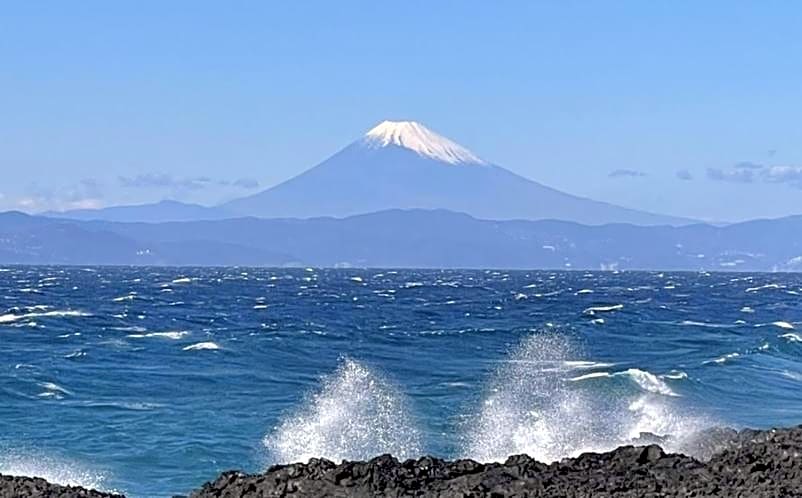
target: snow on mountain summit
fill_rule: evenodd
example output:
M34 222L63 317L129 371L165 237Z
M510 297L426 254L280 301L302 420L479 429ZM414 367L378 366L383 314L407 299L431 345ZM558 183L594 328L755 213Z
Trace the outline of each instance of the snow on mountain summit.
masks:
M467 149L456 143L430 130L419 123L412 121L384 121L366 133L361 143L372 148L379 148L394 145L411 150L422 156L445 162L453 165L462 164L468 164L483 165L487 163Z

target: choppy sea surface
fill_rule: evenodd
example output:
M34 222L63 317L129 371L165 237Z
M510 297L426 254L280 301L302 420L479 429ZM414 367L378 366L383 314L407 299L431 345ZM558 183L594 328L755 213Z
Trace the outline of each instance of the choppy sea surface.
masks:
M606 450L628 442L643 432L672 436L677 448L708 426L767 427L802 423L802 276L793 274L549 272L201 268L5 267L0 276L0 473L38 475L57 482L121 491L131 496L165 496L188 492L227 469L263 470L272 463L305 460L316 455L336 460L370 457L385 452L409 458L427 453L489 461L524 452L547 462L591 450Z

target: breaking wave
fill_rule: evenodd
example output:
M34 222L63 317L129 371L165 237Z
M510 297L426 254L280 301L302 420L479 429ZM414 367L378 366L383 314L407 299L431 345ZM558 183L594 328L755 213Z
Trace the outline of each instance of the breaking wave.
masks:
M544 334L527 337L498 369L489 382L480 406L465 431L463 456L480 461L502 461L511 455L525 453L541 461L550 462L589 451L606 451L625 444L632 444L644 436L670 437L663 445L668 449L686 446L689 439L710 424L702 418L680 414L680 408L674 404L675 393L665 381L652 373L637 369L630 369L619 372L593 372L580 375L572 368L580 352L565 335Z
M415 457L421 454L421 436L416 427L404 396L384 378L358 362L346 358L332 375L326 378L320 391L311 396L300 410L284 419L272 434L263 440L271 455L271 460L282 463L304 461L314 457L322 457L335 461L346 460L362 460L388 452L401 459Z
M668 451L691 451L702 430L714 426L706 418L695 416L676 402L681 398L668 382L682 382L688 376L674 371L661 376L635 368L618 371L592 371L615 365L581 359L580 351L567 337L556 334L539 334L525 339L490 378L479 405L460 429L462 442L459 456L485 462L506 460L510 455L525 453L541 461L550 462L589 451L607 451L626 444L643 444L657 440ZM271 434L263 438L272 462L288 463L323 457L333 461L366 459L389 452L401 460L422 455L421 434L409 409L409 403L399 390L382 377L354 360L346 359L333 374L325 378L319 391L309 397L299 409L283 419Z

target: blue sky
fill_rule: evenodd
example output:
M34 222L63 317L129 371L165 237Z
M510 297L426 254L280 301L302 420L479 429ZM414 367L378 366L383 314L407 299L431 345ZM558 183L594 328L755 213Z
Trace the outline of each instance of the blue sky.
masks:
M152 201L165 198L212 204L267 188L320 162L383 119L416 119L489 160L535 180L572 193L655 212L716 220L734 220L802 213L802 4L791 2L456 2L67 2L9 2L2 7L3 28L0 32L0 169L0 209L38 210Z

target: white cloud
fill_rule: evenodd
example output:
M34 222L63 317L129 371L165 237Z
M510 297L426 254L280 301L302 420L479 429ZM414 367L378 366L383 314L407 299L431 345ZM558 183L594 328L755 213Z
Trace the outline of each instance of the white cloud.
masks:
M214 179L205 176L187 177L176 177L170 174L158 173L145 173L130 177L122 176L118 177L119 184L125 188L160 189L185 190L197 190L204 189L208 187L232 187L246 189L251 189L258 188L259 184L257 180L250 178L242 178L231 181L227 180Z
M637 177L642 177L646 176L646 173L637 170L627 169L618 169L609 173L608 177L612 178Z
M737 164L731 170L723 170L719 168L708 168L707 173L709 178L713 180L742 183L753 183L759 181L766 183L786 184L798 188L802 188L802 167L798 166L770 166L749 162L742 162Z
M83 179L74 184L54 189L34 184L29 186L23 195L9 200L10 205L14 208L32 212L54 210L58 211L72 209L94 208L101 207L104 196L102 184L95 179Z

